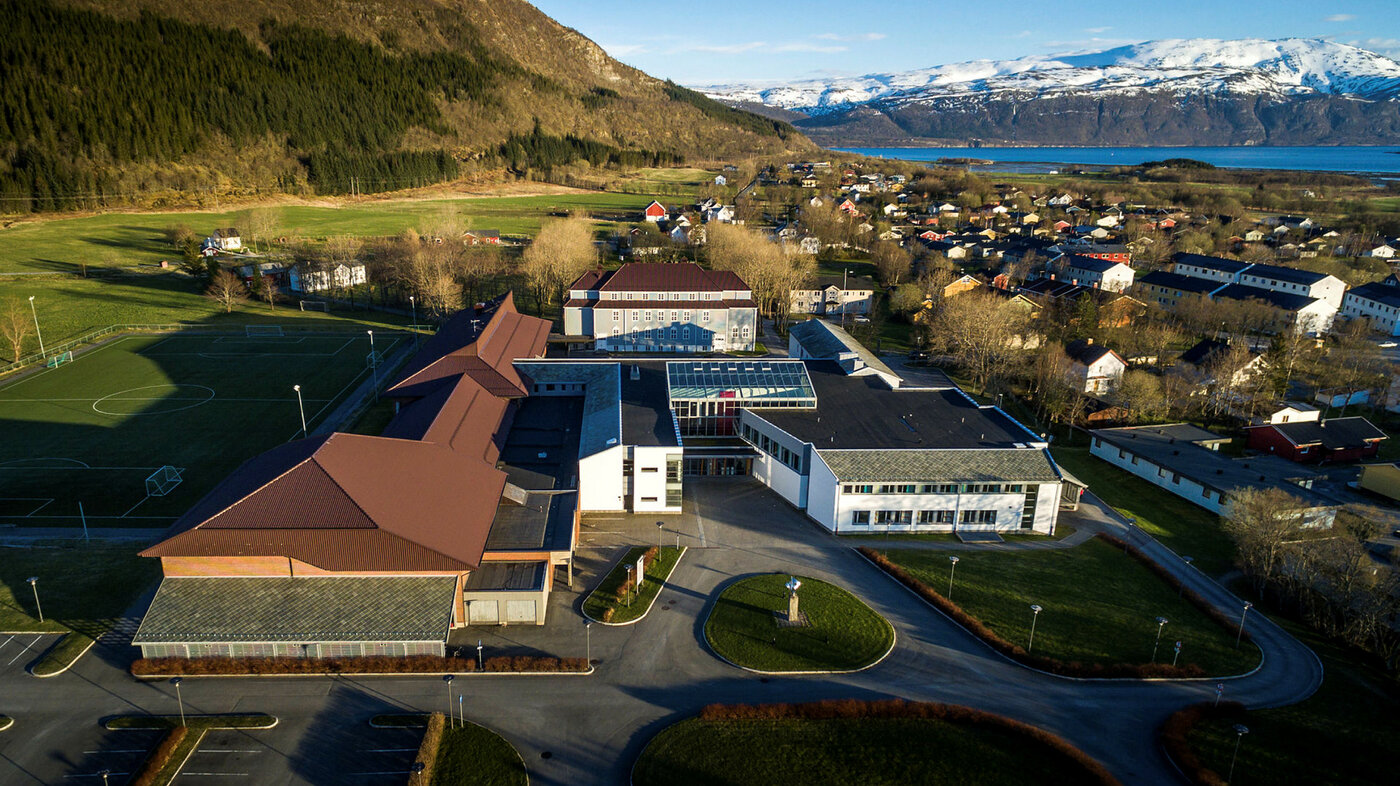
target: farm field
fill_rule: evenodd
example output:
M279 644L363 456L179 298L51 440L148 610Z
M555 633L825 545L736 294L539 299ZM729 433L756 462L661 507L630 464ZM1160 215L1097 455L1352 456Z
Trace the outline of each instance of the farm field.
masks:
M354 387L370 375L368 338L363 331L249 337L242 328L219 335L195 334L124 336L76 356L73 362L35 372L0 386L0 475L0 525L57 527L81 525L79 502L90 526L166 527L245 459L300 435L301 424L294 384L301 384L308 428L313 429ZM173 489L151 488L147 478L167 466L182 479ZM387 357L406 337L402 334L378 334L374 348Z
M495 229L508 236L534 236L545 217L566 211L585 212L599 220L601 229L610 229L617 221L632 222L652 199L650 195L591 192L529 196L351 202L338 206L285 205L267 208L277 216L277 237L323 238L340 235L366 237L391 236L433 220L446 211L454 211L470 229ZM0 273L77 272L81 264L104 267L151 266L177 257L161 235L166 227L184 224L202 236L219 227L235 225L246 208L218 212L116 213L18 223L0 231Z

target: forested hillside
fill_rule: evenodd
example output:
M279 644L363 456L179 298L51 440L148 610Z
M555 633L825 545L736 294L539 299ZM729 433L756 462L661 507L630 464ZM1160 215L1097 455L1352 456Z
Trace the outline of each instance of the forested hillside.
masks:
M450 180L464 173L506 169L521 175L582 160L596 166L669 164L696 157L776 150L809 144L785 124L734 110L616 63L593 44L517 0L327 0L318 3L208 0L129 2L94 0L5 0L0 12L0 213L179 202L225 194L373 192Z

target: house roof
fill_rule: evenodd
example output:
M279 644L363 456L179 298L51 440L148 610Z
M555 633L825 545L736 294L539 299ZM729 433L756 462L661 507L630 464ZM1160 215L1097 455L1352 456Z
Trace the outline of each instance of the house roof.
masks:
M898 378L898 374L891 369L876 355L842 328L819 319L810 319L790 325L789 336L797 340L800 346L813 358L824 359L835 359L844 354L853 354L863 362L865 366L879 373Z
M730 290L746 291L751 288L731 271L708 271L693 262L676 263L629 263L611 271L591 271L570 285L569 289L595 289L606 292L648 292L701 291L716 292Z
M1164 271L1154 271L1136 279L1138 284L1179 290L1184 293L1207 294L1222 286L1221 282Z
M338 433L285 444L247 461L178 520L164 540L140 553L151 557L260 556L292 558L326 570L468 570L478 566L506 475L480 459L433 443Z
M1250 275L1292 283L1311 285L1328 278L1328 274L1294 268L1264 264L1255 264L1248 267L1244 272Z
M1072 359L1086 366L1090 365L1109 355L1117 355L1111 349L1101 344L1097 344L1081 339L1069 343L1066 347L1065 352Z
M1272 428L1296 447L1319 445L1328 450L1357 449L1366 447L1373 442L1388 438L1383 431L1362 417L1346 417L1319 421L1304 421L1256 426L1252 428Z
M1230 284L1214 292L1211 297L1221 297L1237 300L1259 300L1286 311L1296 312L1317 303L1319 299L1293 293L1279 292L1267 289L1241 284Z
M225 642L333 642L444 641L451 624L456 576L367 576L363 577L165 577L132 640L133 644Z
M839 481L931 481L984 482L1055 482L1062 479L1044 449L1005 448L1000 449L826 450L818 447L817 452Z
M1080 254L1071 253L1065 255L1065 263L1068 267L1098 273L1104 273L1118 266L1125 266L1122 262L1107 260Z
M1230 343L1211 339L1203 339L1181 354L1179 358L1182 361L1198 367L1203 367L1213 361L1221 352L1228 351Z
M1185 264L1215 270L1232 275L1250 267L1250 263L1218 257L1182 252L1172 254L1172 261L1177 264Z
M516 311L511 294L507 294L479 309L464 310L451 317L436 334L430 338L391 383L383 395L390 398L423 398L445 385L454 385L464 375L468 375L491 394L506 397L524 396L526 391L511 362L517 358L542 357L551 325L547 320L521 315Z

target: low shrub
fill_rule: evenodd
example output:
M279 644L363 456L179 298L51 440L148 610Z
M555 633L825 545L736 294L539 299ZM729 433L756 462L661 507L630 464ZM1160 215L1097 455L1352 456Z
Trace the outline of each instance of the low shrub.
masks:
M1007 640L915 576L877 551L868 547L860 547L860 552L887 573L1002 654L1026 666L1059 675L1080 678L1191 678L1205 676L1204 670L1197 665L1175 666L1168 664L1087 664L1028 653L1024 648Z
M424 764L424 771L412 782L416 784L431 784L433 780L433 772L438 756L446 723L444 714L435 712L428 716L426 729L417 754L415 761Z
M1213 621L1228 630L1235 631L1239 620L1230 618L1192 589L1185 587L1177 577L1137 548L1117 537L1106 533L1097 533L1096 537L1113 546L1122 549L1131 557L1146 567L1156 576L1173 589L1177 589L1190 603ZM1242 632L1242 640L1253 642L1251 634L1248 630Z
M905 719L936 720L977 726L994 727L1016 732L1040 743L1073 761L1106 786L1121 786L1120 782L1097 761L1059 736L1034 726L995 714L963 706L926 702L913 702L900 699L873 700L842 699L802 703L780 703L753 705L734 705L714 704L703 707L697 717L706 721L761 720L840 720L863 719Z
M1244 705L1230 700L1217 704L1206 702L1195 704L1179 710L1168 717L1159 730L1159 739L1168 756L1192 783L1202 786L1227 786L1227 781L1217 773L1204 766L1189 743L1189 736L1195 725L1204 719L1236 716L1245 711Z
M148 757L136 775L130 782L132 786L150 786L157 782L158 777L180 745L189 733L189 728L185 726L177 726L169 731Z
M285 657L237 658L224 657L184 658L141 658L131 663L132 676L227 675L399 673L544 672L581 672L589 670L585 658L561 658L549 656L502 656L485 659L483 668L479 668L476 659L420 655L404 657L377 656L337 658L297 658Z

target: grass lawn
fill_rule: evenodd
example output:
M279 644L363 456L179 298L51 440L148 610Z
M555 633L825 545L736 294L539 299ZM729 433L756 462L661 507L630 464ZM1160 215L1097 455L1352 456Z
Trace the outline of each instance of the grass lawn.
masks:
M0 547L0 631L63 631L71 628L94 636L107 629L110 619L123 613L143 590L160 577L159 561L137 557L135 546L79 545L56 548L30 548ZM27 577L39 577L38 590L45 617L44 624L37 621L33 592L27 581Z
M926 719L781 720L706 721L693 718L671 726L656 736L642 753L632 773L636 786L775 786L817 784L858 784L865 786L888 784L958 784L962 786L1009 786L1029 783L1078 784L1097 783L1078 766L1060 754L1012 731Z
M627 553L602 580L584 601L583 610L585 615L595 620L604 621L608 611L612 610L612 616L605 621L614 624L621 624L635 620L646 615L684 551L673 547L662 547L654 564L645 566L645 579L641 587L632 594L630 602L619 602L616 597L617 590L626 582L628 575L625 567L635 565L637 560L649 547L633 547Z
M1179 665L1198 664L1207 674L1224 676L1248 671L1260 662L1257 647L1246 642L1234 650L1234 632L1221 628L1136 561L1103 541L1093 540L1072 549L990 553L961 553L954 580L952 600L1005 639L1024 646L1028 641L1032 620L1031 603L1043 606L1036 624L1033 653L1069 662L1142 664L1151 662L1158 615L1168 619L1156 661L1171 663L1173 641L1184 641ZM886 555L940 592L947 592L950 566L947 553L892 549Z
M493 731L472 723L467 723L465 727L444 729L433 772L432 783L441 785L472 784L476 786L522 786L529 781L522 758L510 743Z
M460 215L469 229L495 229L508 236L534 236L545 217L565 211L586 213L603 222L599 229L608 229L617 222L633 222L652 199L649 194L584 192L548 195L415 200L374 200L330 206L288 205L268 208L277 216L276 236L318 238L346 235L364 237L392 236L434 220L448 210ZM112 213L61 219L22 221L0 231L0 272L74 272L82 262L95 267L154 265L163 259L173 260L176 254L162 238L165 227L187 225L202 237L218 227L237 225L244 208L227 211L148 213Z
M273 311L264 303L243 303L227 313L213 300L200 294L189 278L177 273L152 273L103 278L82 278L67 276L50 276L3 279L0 290L23 301L35 296L35 310L47 349L111 325L196 324L202 327L240 327L248 323L280 325L325 325L334 329L388 328L410 322L408 317L336 306L331 312L303 312L294 304L279 304ZM32 331L24 343L25 353L37 353L40 347ZM0 342L0 349L9 350L8 344ZM7 355L2 363L14 359Z
M79 503L90 526L166 527L245 459L300 435L301 422L295 384L300 384L308 427L314 428L354 387L367 378L368 338L358 331L344 334L271 337L183 334L123 337L76 357L75 362L10 381L0 389L0 420L5 421L5 439L0 442L0 523L21 526L80 526ZM147 477L166 464L182 469L182 482L164 495L148 496ZM376 349L385 354L407 338L403 335L376 334Z
M1088 448L1056 446L1052 450L1055 461L1088 485L1090 490L1119 512L1136 520L1138 526L1180 555L1193 557L1195 566L1210 575L1217 576L1231 569L1235 550L1233 542L1222 526L1218 516L1156 486L1115 467L1090 454Z
M1394 676L1361 661L1357 655L1297 625L1280 620L1287 629L1316 652L1323 662L1325 678L1318 692L1304 702L1287 707L1244 712L1237 717L1201 721L1189 739L1204 765L1225 776L1237 736L1232 727L1238 722L1250 730L1241 741L1234 782L1241 784L1298 784L1302 786L1346 786L1395 782L1393 750L1400 727L1400 694Z
M861 538L872 541L903 541L960 543L958 536L950 532L932 532L930 533L893 533L889 534L869 533L841 533L840 538ZM1057 523L1054 535L1048 536L1034 532L1011 531L997 533L1005 540L1063 540L1078 531L1074 527Z
M862 601L845 590L822 581L800 576L799 606L810 622L807 627L779 628L774 611L786 616L788 605L787 574L765 574L739 580L723 589L704 624L707 642L718 654L737 665L761 671L776 672L860 669L881 659L894 644L894 631L888 622Z

